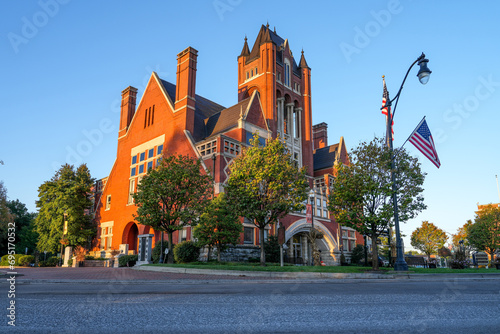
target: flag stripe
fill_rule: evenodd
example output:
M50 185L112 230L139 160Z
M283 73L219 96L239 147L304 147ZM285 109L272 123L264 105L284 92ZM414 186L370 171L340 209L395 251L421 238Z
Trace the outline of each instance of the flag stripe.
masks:
M412 139L411 137L410 142L419 148L423 149L427 154L433 157L434 157L434 155L432 151L432 147L424 141L424 139L418 134L416 134Z
M426 122L424 118L410 136L409 141L425 156L438 168L439 168L441 164L437 154L432 136Z

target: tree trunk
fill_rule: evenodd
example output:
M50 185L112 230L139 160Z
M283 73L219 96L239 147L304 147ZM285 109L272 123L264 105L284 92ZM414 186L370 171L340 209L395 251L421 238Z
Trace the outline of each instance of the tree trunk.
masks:
M374 270L378 270L379 268L378 258L378 254L377 239L375 235L373 235L372 238L372 269Z
M264 229L263 227L259 227L259 238L261 251L260 254L260 264L261 266L265 266L266 260L265 256L264 241Z
M169 264L173 264L174 262L173 250L172 243L172 238L173 234L172 231L169 231L168 234L168 247L169 251L167 257L167 263Z
M217 245L217 259L220 264L221 261L221 249L220 245Z
M207 261L208 262L210 261L211 251L212 247L210 246L208 246Z

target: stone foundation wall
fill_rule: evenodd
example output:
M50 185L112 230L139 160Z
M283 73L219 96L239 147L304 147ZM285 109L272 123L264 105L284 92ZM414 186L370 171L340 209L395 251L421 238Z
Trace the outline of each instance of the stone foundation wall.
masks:
M235 246L229 246L221 255L221 261L226 262L248 262L250 258L260 258L260 247L256 246L237 245ZM207 261L208 250L209 249L205 247L200 250L200 261ZM217 249L212 249L210 257L211 260L217 260Z

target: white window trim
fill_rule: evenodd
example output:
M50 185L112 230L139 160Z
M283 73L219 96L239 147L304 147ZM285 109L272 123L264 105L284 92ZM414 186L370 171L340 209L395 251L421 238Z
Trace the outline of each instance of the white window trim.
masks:
M110 194L106 196L105 208L105 212L106 211L110 210L111 206L111 194Z

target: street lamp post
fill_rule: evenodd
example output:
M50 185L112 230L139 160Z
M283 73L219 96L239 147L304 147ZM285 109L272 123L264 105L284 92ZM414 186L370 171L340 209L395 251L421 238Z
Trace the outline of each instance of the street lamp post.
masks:
M307 205L306 206L306 222L311 224L310 236L309 238L311 242L316 242L313 238L314 234L314 223L313 214L314 194L314 190L311 188L308 196L309 200ZM314 250L314 246L311 244L312 253L311 251L312 266L313 264L314 266L314 253L313 255Z
M393 148L392 127L392 123L402 89L410 71L417 62L420 67L420 69L417 75L421 84L425 85L428 81L431 73L427 66L428 61L425 57L424 52L422 55L413 62L409 68L406 74L399 90L395 97L392 100L387 96L386 104L381 108L387 108L388 112L387 123L387 132L391 161L391 171L392 191L394 215L394 221L396 233L396 243L397 257L394 266L395 271L408 271L408 266L405 260L401 243L401 238L399 224L399 220L397 200L396 173L395 172L395 160ZM395 100L394 112L391 112L390 108Z
M59 267L61 267L63 263L63 254L64 246L65 246L63 242L65 237L67 233L67 227L68 229L67 223L68 225L67 218L67 212L65 211L63 215L63 236L61 242L61 250L59 262Z

